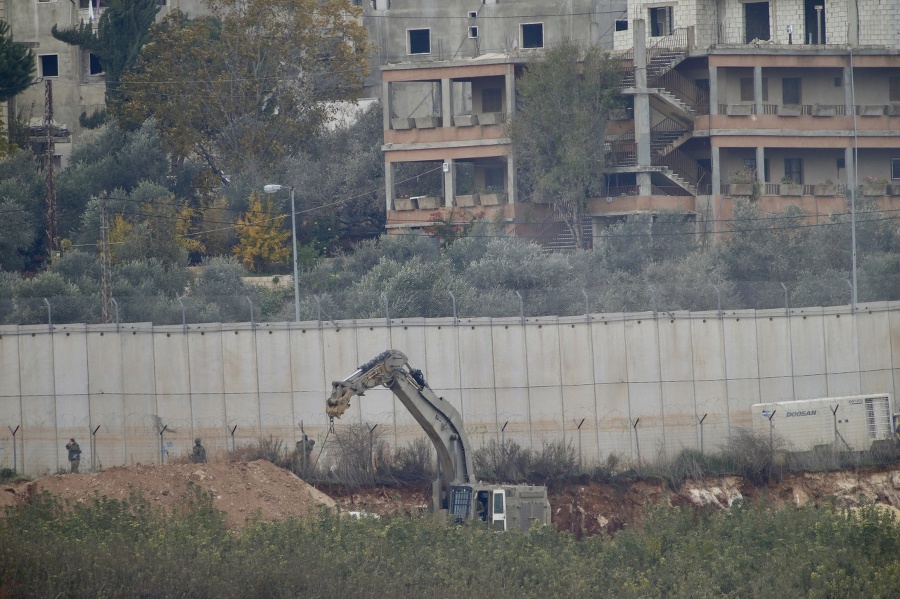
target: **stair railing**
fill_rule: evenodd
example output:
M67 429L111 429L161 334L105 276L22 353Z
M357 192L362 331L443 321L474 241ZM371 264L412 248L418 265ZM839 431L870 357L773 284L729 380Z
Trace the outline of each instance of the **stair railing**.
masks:
M664 89L686 104L695 115L705 115L709 113L709 94L707 90L702 89L689 79L676 70L670 70L660 75L654 76L648 83L648 87Z

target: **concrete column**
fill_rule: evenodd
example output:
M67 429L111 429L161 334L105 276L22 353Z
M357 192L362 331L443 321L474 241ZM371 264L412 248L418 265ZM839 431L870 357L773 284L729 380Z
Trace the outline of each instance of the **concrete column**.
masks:
M852 146L845 148L845 167L847 182L847 187L851 189L856 187L857 183L855 179L854 150Z
M506 100L505 111L508 119L512 117L515 113L516 108L515 85L515 71L513 65L507 65L507 71L504 77L505 87L505 94Z
M762 71L762 66L755 66L753 71L754 85L754 92L755 114L759 115L763 115L763 108Z
M846 116L852 116L853 114L852 110L854 109L853 102L853 97L851 85L852 75L853 74L849 65L843 68L843 82L845 101Z
M452 79L441 79L441 111L443 127L452 127L453 125Z
M637 148L637 160L638 166L650 166L650 120L649 97L647 89L646 28L643 18L633 21L634 39L635 95L634 100L635 137Z
M444 172L444 206L449 208L455 205L456 187L456 179L455 160L451 159L445 159L444 162L448 170Z
M390 82L382 82L383 124L383 130L391 130L392 105L391 88Z
M516 185L516 172L514 156L511 152L507 157L507 186L508 202L511 204L517 202Z
M720 148L716 146L711 146L711 169L712 185L710 201L711 201L713 210L713 232L719 229L718 221L722 211L720 204L722 200L721 192L720 153Z
M649 172L641 172L636 175L637 184L639 189L639 195L644 196L648 196L652 194L651 175Z
M761 193L764 193L765 175L765 147L756 147L757 180L760 184Z
M859 45L859 8L857 0L848 0L847 5L848 29L848 44L852 46Z
M386 210L393 210L393 200L395 196L393 170L393 163L385 161L384 175L385 179L386 203Z
M709 103L710 101L709 111L710 115L718 115L718 91L717 70L717 66L709 66Z

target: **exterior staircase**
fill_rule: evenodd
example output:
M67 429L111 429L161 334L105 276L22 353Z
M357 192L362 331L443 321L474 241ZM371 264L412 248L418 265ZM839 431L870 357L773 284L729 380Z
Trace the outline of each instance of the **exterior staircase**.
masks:
M553 252L574 253L577 249L574 237L571 231L564 221L557 220L552 223L555 233L551 239L543 244L543 251L549 253ZM593 226L592 218L589 216L584 216L582 223L582 227L584 239L588 241L588 246L592 248Z

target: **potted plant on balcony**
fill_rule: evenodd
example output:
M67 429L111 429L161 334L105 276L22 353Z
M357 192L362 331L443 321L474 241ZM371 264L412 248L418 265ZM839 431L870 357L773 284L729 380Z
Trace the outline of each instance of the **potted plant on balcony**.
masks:
M884 178L870 176L865 178L862 187L863 196L877 197L887 195L888 180Z
M485 191L479 194L481 205L497 205L506 203L507 199L507 193L502 189L498 188L488 187Z
M837 185L835 185L831 179L826 179L825 183L818 184L814 184L813 189L813 195L820 197L831 197L837 195Z
M790 176L785 176L781 179L780 190L780 195L785 196L803 196L803 184L797 184Z
M752 197L758 183L754 171L743 168L732 173L730 178L729 195L744 197Z

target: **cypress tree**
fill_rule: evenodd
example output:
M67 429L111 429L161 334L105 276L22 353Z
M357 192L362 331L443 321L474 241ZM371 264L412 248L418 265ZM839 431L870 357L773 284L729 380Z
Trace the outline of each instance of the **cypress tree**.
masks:
M32 51L25 46L13 43L13 39L7 22L0 20L0 102L4 102L20 93L34 82L34 73L36 69L35 59Z
M106 0L96 31L90 22L86 24L82 21L79 26L60 30L54 25L51 32L54 37L70 45L78 46L94 54L99 58L106 73L106 102L108 107L113 107L122 99L118 89L122 74L136 61L142 47L150 39L150 28L159 9L156 0Z

